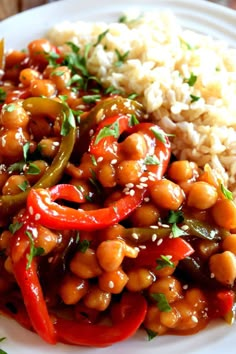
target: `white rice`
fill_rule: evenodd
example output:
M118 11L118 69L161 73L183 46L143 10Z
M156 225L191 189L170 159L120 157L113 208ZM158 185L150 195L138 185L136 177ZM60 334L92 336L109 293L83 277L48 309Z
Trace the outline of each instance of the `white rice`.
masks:
M157 13L149 13L133 18L126 14L128 20L123 23L96 23L79 21L74 23L65 22L57 25L48 33L48 38L58 45L71 41L78 45L82 53L86 44L96 42L99 34L109 29L106 35L98 45L91 47L87 63L90 73L96 75L106 87L112 86L128 93L136 93L148 112L153 114L156 121L168 133L175 134L172 145L173 153L180 159L188 159L197 162L199 166L209 163L219 174L225 184L233 190L236 196L236 50L228 48L227 44L203 35L181 28L174 14L165 11ZM118 59L117 50L122 54L129 53L121 66L115 65ZM188 79L194 75L198 78L192 86L188 83ZM194 97L200 98L193 102Z

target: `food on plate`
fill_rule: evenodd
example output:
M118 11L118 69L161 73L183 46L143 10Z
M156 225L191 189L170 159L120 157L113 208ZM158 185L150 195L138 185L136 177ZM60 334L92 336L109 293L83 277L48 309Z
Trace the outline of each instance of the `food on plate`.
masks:
M200 138L205 139L202 128L204 117L209 121L210 112L218 117L223 109L226 113L221 128L235 134L230 96L227 104L207 95L208 85L203 86L197 59L201 59L201 48L195 48L198 35L187 42L183 32L172 32L177 28L172 16L156 14L160 28L155 32L153 17L149 15L130 20L123 16L117 24L80 24L78 33L73 24L66 32L64 25L56 27L46 38L34 39L24 51L5 51L2 40L0 59L2 66L0 86L1 111L0 116L0 228L0 311L36 333L49 344L60 342L68 344L104 347L131 337L140 329L146 330L148 339L165 334L185 335L197 333L218 317L232 325L235 317L236 244L236 207L232 191L235 175L218 152L198 149L189 156L188 137L183 134L180 147L180 128L185 126L175 119L194 124ZM231 83L234 75L226 74L226 57L230 66L230 58L219 53L215 41L206 39L212 46L217 64ZM230 162L234 153L224 141L227 147L223 154ZM133 57L134 45L145 63ZM177 55L179 66L174 68L168 55L173 58ZM189 65L189 57L195 60L196 72ZM211 126L213 138L221 140ZM163 47L163 52L154 50L154 41L159 49ZM159 52L159 65L153 61ZM159 97L152 85L159 87ZM158 80L161 75L165 76L162 83ZM178 81L174 88L173 77ZM142 28L143 35L137 42ZM58 35L60 43L54 41ZM195 106L201 101L201 108ZM142 43L147 41L145 50Z

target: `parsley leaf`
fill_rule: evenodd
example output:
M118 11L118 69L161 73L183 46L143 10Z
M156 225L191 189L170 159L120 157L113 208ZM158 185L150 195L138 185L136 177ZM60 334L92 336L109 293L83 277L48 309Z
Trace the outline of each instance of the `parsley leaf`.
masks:
M100 141L101 140L106 137L112 136L117 139L119 137L120 133L119 127L119 123L117 121L112 124L108 126L103 127L98 133L95 140L95 145L99 143Z
M32 261L35 256L39 256L43 254L44 253L44 249L41 247L35 247L34 242L34 240L31 232L27 231L25 233L29 239L30 243L30 250L28 255L27 253L27 258L28 262L26 268L27 270L31 265Z
M135 114L131 114L129 122L129 126L134 126L140 123Z
M145 164L148 165L159 165L160 163L157 157L154 155L151 156L150 154L148 157L147 155L144 161Z
M4 110L8 112L13 112L15 109L15 105L13 103L9 103L11 104L8 104L4 106Z
M170 312L172 309L168 302L165 294L163 293L153 293L152 292L151 297L156 301L158 309L162 312Z
M222 182L220 185L220 187L222 192L225 197L230 200L233 200L233 196L232 192L227 189L223 184Z
M115 49L115 53L116 53L118 60L113 64L117 67L120 67L124 62L127 58L129 54L129 51L127 51L123 54L120 53L118 49Z
M14 223L9 225L9 231L13 234L20 229L23 225L23 223L16 222Z
M184 220L184 216L182 211L176 211L170 210L168 214L167 221L167 222L171 224L175 223L179 223L183 221Z
M78 250L83 253L85 253L89 247L90 245L90 241L88 240L81 240L83 241L79 241L78 244Z
M29 151L30 147L30 143L28 142L26 142L23 146L23 155L24 161L27 161Z
M26 162L24 161L20 161L15 163L14 163L9 166L7 170L9 172L14 172L16 171L21 172L23 171L25 166L26 166Z
M6 98L6 90L5 92L3 88L0 88L0 103L4 103Z
M101 95L97 94L93 95L86 95L82 97L83 101L83 102L88 103L94 103L101 99Z
M185 78L184 81L184 82L188 83L189 86L194 86L194 84L195 84L197 80L197 76L195 75L191 72L190 76L189 78Z
M167 134L161 131L160 130L158 127L159 126L152 126L154 127L150 127L150 129L154 135L156 139L160 141L164 144L166 143L166 141L165 137L168 136L175 136L172 134Z
M63 120L60 133L61 133L62 137L63 136L69 135L68 134L72 126L74 129L75 125L75 122L73 113L71 109L65 104L68 110L68 114L66 114L63 110Z
M93 45L94 47L98 45L106 35L109 31L109 29L106 30L100 34L98 36L97 40Z
M31 175L36 175L40 174L41 170L37 165L33 163L29 163L26 173L26 174Z
M148 336L148 341L150 341L155 338L158 334L158 333L150 329L146 328L145 329Z
M192 103L197 101L201 98L198 96L197 96L190 94L191 102Z
M164 255L161 255L160 258L156 259L157 264L158 264L156 268L156 270L160 270L168 266L174 268L175 266L175 264L171 261L169 257Z
M18 186L22 191L26 191L29 186L29 182L26 180L25 181L18 185Z

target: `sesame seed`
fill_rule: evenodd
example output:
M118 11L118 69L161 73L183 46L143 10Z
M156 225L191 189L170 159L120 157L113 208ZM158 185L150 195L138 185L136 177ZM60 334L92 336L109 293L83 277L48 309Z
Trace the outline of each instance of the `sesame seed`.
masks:
M101 156L97 158L97 161L98 163L103 161L103 157Z
M157 235L155 234L153 234L151 238L153 243L154 242L155 242L157 238Z
M148 198L147 196L145 199L144 197L144 202L149 202L150 200L149 196Z
M94 130L92 128L89 132L89 136L92 136L94 134Z
M140 184L139 184L135 186L139 189L143 189L143 186Z
M210 278L214 278L215 276L214 272L213 274L212 272L210 275Z
M147 177L144 176L140 178L140 182L144 182L148 181L148 177Z
M38 221L41 217L41 216L38 212L35 216L35 221Z
M146 249L146 245L140 245L139 248L142 249Z
M30 215L33 215L34 211L32 205L31 207L30 205L29 210Z
M188 225L184 225L180 228L183 230L184 230L184 231L189 229L189 226Z
M155 181L157 179L154 177L150 176L147 178L151 181Z
M140 183L140 185L144 188L148 187L148 184L144 183Z
M184 284L182 288L185 290L188 289L188 284Z
M157 242L158 247L163 241L163 239L161 237Z
M113 165L117 163L119 161L117 159L113 159L113 161L112 159L110 163Z
M193 322L198 323L198 318L194 315L192 315L191 318Z
M134 196L135 194L135 192L132 188L129 193L131 195L129 196Z
M149 227L153 229L157 229L160 228L156 225L150 225Z
M128 183L124 186L127 188L133 188L134 186L134 184L132 183Z
M132 237L135 239L138 239L139 237L137 233L132 233Z
M108 284L108 286L110 289L114 288L114 282L110 280Z

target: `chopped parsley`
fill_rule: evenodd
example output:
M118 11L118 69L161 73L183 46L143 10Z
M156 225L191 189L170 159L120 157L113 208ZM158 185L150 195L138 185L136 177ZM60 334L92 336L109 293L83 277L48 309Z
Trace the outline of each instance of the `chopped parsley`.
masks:
M27 231L25 233L28 238L29 238L30 244L30 250L28 254L27 253L27 258L28 262L26 268L26 269L30 268L32 261L35 256L39 256L43 254L45 252L43 248L41 247L35 247L34 242L34 240L31 232Z
M136 125L140 123L135 114L131 114L129 122L129 126L131 126L131 127Z
M175 238L188 234L186 232L177 226L177 224L183 222L184 218L183 213L182 211L176 211L170 210L167 218L167 222L170 224L172 224L171 229L172 237Z
M62 136L67 136L71 128L75 128L75 122L73 113L71 109L65 104L65 108L66 106L68 110L68 114L66 114L63 110L63 121L61 126L61 130L60 132Z
M103 39L109 31L109 29L106 30L100 34L98 36L97 40L93 45L94 47L98 45Z
M29 163L28 168L27 166L26 174L31 175L36 175L40 174L41 170L37 165L33 163Z
M190 86L194 86L194 84L195 84L197 80L197 76L195 75L191 72L190 76L189 78L185 78L184 81L185 82Z
M79 241L78 244L78 250L83 253L84 253L86 252L90 245L90 241L85 239L86 240Z
M192 103L197 101L201 98L198 96L197 96L190 94L191 102Z
M25 161L27 161L30 147L30 143L28 142L26 142L23 146L23 157Z
M16 222L14 223L9 225L9 231L13 234L20 229L23 225L23 223Z
M172 309L168 302L168 301L165 294L163 293L152 293L151 296L156 302L156 304L158 308L161 312L170 312Z
M83 101L83 102L88 103L95 103L101 99L101 95L100 94L97 94L93 95L85 95L82 97Z
M0 88L0 103L4 103L6 98L6 91L2 88Z
M144 161L145 164L148 165L159 165L160 163L157 157L154 155L151 156L150 154L148 157L147 155Z
M157 265L156 270L160 270L168 266L174 268L175 266L175 264L171 261L169 257L165 255L161 255L160 258L156 259Z
M117 56L118 60L117 61L116 60L114 64L116 67L120 67L124 62L127 58L129 54L129 51L127 51L123 54L122 55L118 49L115 49L115 52Z
M232 192L227 189L223 184L224 183L220 183L221 192L222 192L225 197L229 200L233 200L233 196Z
M118 138L120 134L119 125L118 121L115 121L114 123L108 126L103 127L98 133L95 140L95 145L99 143L100 141L101 140L106 137L112 136L117 139Z
M26 179L25 181L18 185L18 186L23 192L26 191L29 186L29 183Z
M9 103L11 104L8 104L4 106L4 110L7 112L13 112L15 109L15 105L13 103Z
M150 127L150 129L154 135L156 139L160 141L164 144L166 143L166 136L175 136L172 134L167 134L162 131L161 132L157 125L152 127Z
M145 327L146 334L147 332L148 340L149 341L150 341L156 337L157 335L158 337L158 333L150 329L146 328Z

